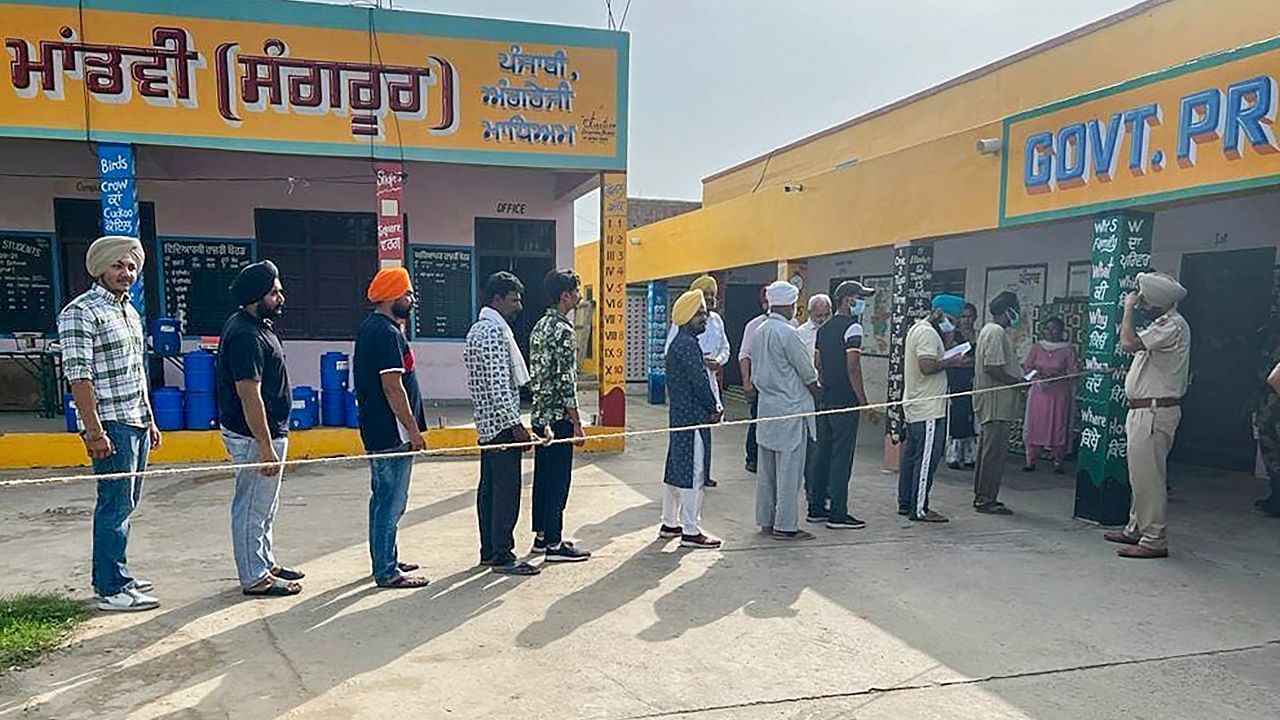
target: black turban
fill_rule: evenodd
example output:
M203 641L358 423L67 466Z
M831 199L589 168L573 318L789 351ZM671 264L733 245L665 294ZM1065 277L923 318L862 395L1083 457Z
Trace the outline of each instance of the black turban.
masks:
M231 292L238 306L245 306L259 301L273 289L275 280L279 277L279 270L270 260L265 260L245 266L231 285Z

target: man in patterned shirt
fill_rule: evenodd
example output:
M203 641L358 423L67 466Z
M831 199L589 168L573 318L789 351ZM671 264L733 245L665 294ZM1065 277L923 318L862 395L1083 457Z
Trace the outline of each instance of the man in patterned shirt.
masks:
M94 242L87 251L86 268L95 281L91 288L70 302L57 317L65 377L70 384L83 429L82 437L96 474L138 473L145 470L149 451L159 445L161 438L148 402L148 386L141 321L130 301L129 292L145 262L142 246L136 238L105 235ZM134 578L127 567L126 554L130 526L129 517L139 501L143 482L137 475L99 480L93 526L92 577L100 611L135 611L156 609L160 601L148 594L153 584Z
M509 323L522 309L523 283L508 271L498 271L486 280L483 292L485 304L466 338L464 357L478 438L480 445L499 445L530 442L531 436L521 422L519 388L529 382L529 373ZM493 567L496 573L515 575L537 575L540 569L517 559L514 553L514 529L518 520L521 486L521 455L526 448L496 448L481 450L480 475L477 499L480 540L480 565Z
M584 435L577 405L577 342L573 324L569 317L581 300L579 275L570 270L553 270L546 275L543 283L545 295L550 303L543 316L535 325L530 336L530 387L532 394L532 426L541 437L575 438L574 444L561 443L535 448L532 525L536 535L533 547L533 553L545 553L546 562L580 562L589 559L590 553L563 539L563 517L571 481L574 445L581 445Z

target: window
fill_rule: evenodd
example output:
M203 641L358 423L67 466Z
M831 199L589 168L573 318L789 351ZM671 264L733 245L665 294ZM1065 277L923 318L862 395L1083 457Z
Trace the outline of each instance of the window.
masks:
M949 294L964 298L966 294L966 272L965 268L944 270L933 269L931 283L931 291L934 295L941 294ZM974 305L981 305L980 301Z
M271 260L279 267L288 307L278 323L281 336L287 339L353 340L359 324L370 308L365 293L378 267L376 236L377 225L374 213L341 213L337 212L259 209L254 212L259 258Z

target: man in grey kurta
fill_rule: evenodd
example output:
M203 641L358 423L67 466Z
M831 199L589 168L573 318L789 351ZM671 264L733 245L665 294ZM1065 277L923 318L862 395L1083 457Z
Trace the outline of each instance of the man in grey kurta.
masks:
M814 366L813 356L791 322L799 295L798 289L783 280L770 285L765 294L771 309L752 342L752 377L759 399L757 438L760 450L757 484L757 523L764 532L780 540L810 540L814 535L799 529L799 509L807 442L817 435L813 416L770 421L766 418L814 412L818 374Z

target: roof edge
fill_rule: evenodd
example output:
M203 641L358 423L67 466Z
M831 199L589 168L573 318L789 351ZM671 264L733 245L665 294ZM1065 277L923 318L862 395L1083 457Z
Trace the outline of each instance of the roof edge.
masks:
M704 177L700 181L705 184L756 164L776 154L786 152L858 124L892 112L944 91L964 84L1041 53L1137 16L1174 0L1143 0L1136 5L1077 28L955 77L835 125L811 134Z

